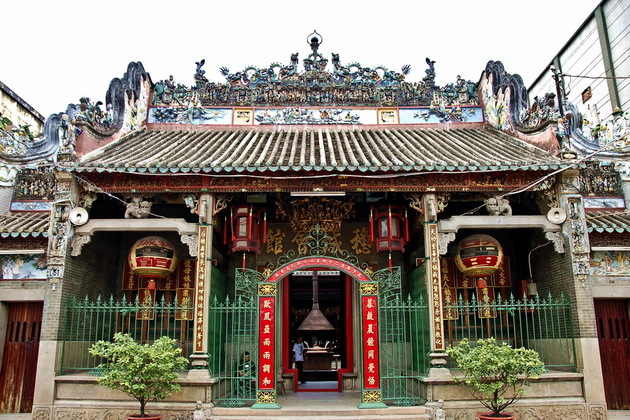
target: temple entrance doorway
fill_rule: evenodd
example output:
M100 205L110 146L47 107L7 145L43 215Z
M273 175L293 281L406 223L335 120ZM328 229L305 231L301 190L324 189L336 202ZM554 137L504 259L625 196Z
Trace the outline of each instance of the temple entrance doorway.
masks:
M294 373L294 389L299 392L329 392L342 390L342 374L352 370L352 350L353 344L351 315L352 309L351 291L352 287L352 279L342 272L328 268L316 268L302 271L295 271L285 278L284 317L285 321L283 343L284 352L283 363L283 371ZM298 378L298 370L294 359L293 348L299 337L303 339L304 357L302 376Z

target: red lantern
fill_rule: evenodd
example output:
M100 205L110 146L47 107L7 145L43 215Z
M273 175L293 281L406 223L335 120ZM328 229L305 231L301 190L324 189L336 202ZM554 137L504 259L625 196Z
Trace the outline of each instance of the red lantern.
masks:
M406 214L404 210L399 206L395 205L386 205L373 208L370 215L371 227L370 231L371 239L376 241L376 248L378 252L385 251L404 251L404 246L408 239L408 230ZM372 226L375 225L375 232Z
M260 246L261 242L260 227L262 212L251 205L241 205L234 208L231 215L231 219L232 235L231 240L232 244L231 251L235 252L239 251L260 253ZM266 232L263 232L263 239L266 235Z
M149 236L136 241L131 248L128 258L128 261L132 272L142 279L147 280L147 289L154 290L157 288L157 282L162 279L167 278L174 270L176 266L177 260L175 249L171 243L165 239L158 236Z
M503 250L501 244L491 236L482 234L477 234L462 239L458 245L455 254L455 262L460 271L467 276L472 277L484 277L492 275L500 266L503 260Z

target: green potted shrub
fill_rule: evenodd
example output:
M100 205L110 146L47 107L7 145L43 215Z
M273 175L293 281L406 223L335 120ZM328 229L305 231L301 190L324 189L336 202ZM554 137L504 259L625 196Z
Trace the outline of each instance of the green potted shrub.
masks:
M544 365L536 351L523 348L513 348L505 343L498 343L495 338L479 339L473 347L467 339L462 340L458 345L448 347L447 352L456 363L463 376L454 379L466 386L476 400L492 412L477 414L478 419L514 419L516 416L503 412L511 405L519 399L524 393L524 387L530 385L529 379L537 377L545 371Z
M145 407L148 402L161 400L180 389L180 385L174 382L178 375L177 371L187 368L188 360L181 356L181 349L175 347L176 340L164 336L156 340L151 344L139 344L128 334L116 333L111 342L105 341L99 341L92 345L89 351L91 355L103 358L104 362L96 368L100 373L98 380L99 384L115 390L119 390L136 399L140 404L140 414L131 415L126 419L162 419L161 415L145 414Z

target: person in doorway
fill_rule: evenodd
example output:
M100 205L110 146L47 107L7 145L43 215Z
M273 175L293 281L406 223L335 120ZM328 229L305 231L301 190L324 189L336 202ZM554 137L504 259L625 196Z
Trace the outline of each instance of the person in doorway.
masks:
M243 377L252 377L255 369L254 363L251 360L250 351L245 351L241 356L237 370L237 375Z
M304 345L303 338L299 337L293 347L293 351L295 364L298 371L298 381L302 384L308 383L304 379L303 369L304 357L304 350L305 346Z
M244 384L247 389L255 389L255 365L251 360L251 356L249 351L245 351L241 356L239 362L237 366L236 372L238 376L245 379L240 383Z

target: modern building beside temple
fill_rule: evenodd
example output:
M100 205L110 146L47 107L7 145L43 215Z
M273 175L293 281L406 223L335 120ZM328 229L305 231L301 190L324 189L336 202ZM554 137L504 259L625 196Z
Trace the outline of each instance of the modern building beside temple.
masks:
M629 141L627 119L620 113L621 130L609 129L595 152L581 150L575 138L590 139L579 114L561 116L554 93L528 103L521 77L507 73L500 62L490 61L476 82L461 78L441 87L434 82L438 64L427 58L427 69L391 69L344 62L345 58L320 52L321 36L314 31L304 52L287 55L288 61L239 70L219 69L226 81L210 81L204 61L196 62L195 86L180 85L171 75L154 82L140 62L130 63L124 76L112 80L103 105L86 98L47 119L43 137L21 144L16 136L3 134L2 169L16 173L2 189L13 193L0 236L3 276L0 286L0 337L5 345L39 339L39 352L21 355L24 365L11 370L4 356L0 383L19 383L21 374L37 378L31 390L13 391L3 386L0 412L33 411L33 419L122 419L135 405L97 384L99 361L88 354L89 345L121 331L144 343L166 334L176 339L191 367L180 375L182 391L153 406L176 419L191 414L197 400L221 417L246 407L268 417L289 393L325 392L325 399L349 393L368 418L371 410L414 406L421 417L443 399L449 418L468 418L480 408L452 377L458 375L444 351L461 340L488 337L538 351L548 370L513 409L524 418L607 418L597 328L594 310L593 276L618 284L626 310L630 292L630 219L627 214ZM307 345L304 378L298 379L291 349L300 336ZM46 218L48 231L38 235L30 223L33 218ZM26 300L41 303L33 310L12 310ZM613 327L614 335L627 334L627 329Z

